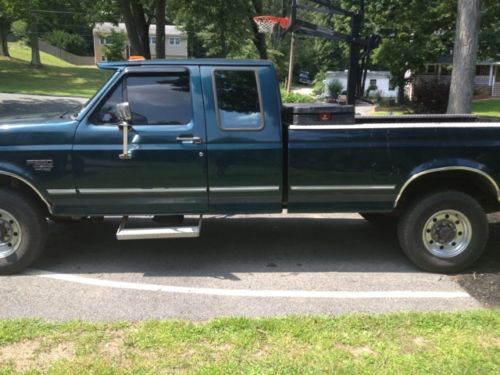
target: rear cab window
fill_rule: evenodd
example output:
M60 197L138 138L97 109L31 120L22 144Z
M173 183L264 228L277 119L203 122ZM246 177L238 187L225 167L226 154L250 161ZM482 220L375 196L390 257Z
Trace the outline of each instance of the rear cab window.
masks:
M129 102L132 115L132 125L186 125L192 121L192 101L189 74L187 70L180 72L172 72L133 74L126 75L108 94L106 98L92 115L92 122L98 124L114 124L118 122L115 111L116 104L123 102Z
M213 80L216 110L217 114L217 122L220 129L226 131L257 131L264 128L264 118L259 79L255 70L237 69L215 69L213 72Z

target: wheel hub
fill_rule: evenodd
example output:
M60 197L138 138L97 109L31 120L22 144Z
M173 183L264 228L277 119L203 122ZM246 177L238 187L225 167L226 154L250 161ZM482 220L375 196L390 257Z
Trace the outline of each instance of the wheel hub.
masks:
M431 230L431 235L434 241L444 244L450 243L456 236L457 232L456 227L454 223L450 221L445 219L436 223Z
M18 222L14 216L8 212L4 210L0 209L0 258L5 258L9 256L15 252L18 248L20 244L21 240L21 228Z
M472 235L472 227L468 218L461 212L454 210L444 210L435 213L428 219L423 228L423 237L424 245L431 254L441 258L450 258L458 255L467 249L471 241Z

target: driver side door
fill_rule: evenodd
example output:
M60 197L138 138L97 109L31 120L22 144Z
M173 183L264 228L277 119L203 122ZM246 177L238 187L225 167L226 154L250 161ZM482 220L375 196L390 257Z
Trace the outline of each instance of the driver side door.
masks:
M99 103L79 125L75 138L73 163L77 192L89 215L119 214L124 215L143 214L202 213L208 210L205 119L203 110L195 110L204 106L201 96L192 94L201 91L199 67L161 67L145 71L144 68L127 68ZM118 120L114 111L116 104L129 101L133 117L128 137L131 159L120 159L123 143L123 132L117 125Z

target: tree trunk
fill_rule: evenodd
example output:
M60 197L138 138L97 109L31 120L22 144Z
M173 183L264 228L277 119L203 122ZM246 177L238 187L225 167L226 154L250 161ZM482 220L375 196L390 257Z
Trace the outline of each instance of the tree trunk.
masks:
M32 11L31 14L31 26L30 24L31 32L31 65L35 67L41 67L40 51L39 46L39 38L37 18L36 12Z
M10 57L7 39L8 33L8 26L9 22L3 17L0 17L0 56Z
M139 38L136 26L133 21L133 19L130 4L130 0L119 0L120 12L124 20L130 45L130 55L139 55L141 51Z
M143 7L137 0L119 0L120 7L120 11L124 19L130 44L130 51L132 55L140 55L147 59L151 58L149 43L149 24L146 22Z
M458 0L458 7L456 31L454 50L453 65L450 90L447 114L466 114L471 113L473 92L477 58L479 30L480 22L480 0Z
M260 59L268 59L267 47L266 42L266 38L265 34L259 32L257 24L253 21L253 16L250 16L250 24L251 22L253 36L252 40L255 46L259 53ZM252 0L253 6L255 13L254 15L263 15L263 7L262 0Z
M165 15L165 0L156 0L156 13L155 11L156 19L156 59L165 59L165 22L166 24Z
M405 94L405 84L403 83L398 86L398 91L397 102L400 106L404 104Z
M149 40L149 23L146 21L144 9L141 2L138 0L130 0L131 7L133 19L136 25L140 43L141 45L142 56L147 59L151 59L150 47Z

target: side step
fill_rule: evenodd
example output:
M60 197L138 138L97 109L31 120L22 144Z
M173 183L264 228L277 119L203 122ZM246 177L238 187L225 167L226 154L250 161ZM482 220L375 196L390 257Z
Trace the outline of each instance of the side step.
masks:
M199 237L201 231L202 219L201 214L198 219L198 226L159 227L153 228L126 228L128 221L128 216L124 216L117 231L116 236L117 240L128 240L151 239L185 238L194 238Z

